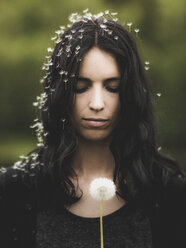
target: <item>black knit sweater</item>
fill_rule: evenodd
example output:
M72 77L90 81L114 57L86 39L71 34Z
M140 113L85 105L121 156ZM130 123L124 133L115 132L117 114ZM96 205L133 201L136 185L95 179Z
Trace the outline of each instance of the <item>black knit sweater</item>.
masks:
M9 168L5 171L0 173L0 247L3 248L64 248L99 247L99 230L98 219L94 218L92 220L76 216L64 209L61 195L58 186L52 187L47 178L40 173L39 177L36 171L21 169ZM171 175L167 173L166 184L164 188L159 187L156 193L156 197L152 199L135 199L119 210L104 218L104 234L105 248L113 247L120 248L142 248L150 247L157 248L186 248L186 178L180 175Z
M100 248L100 239L99 218L85 218L73 214L64 209L63 211L57 212L53 212L49 211L38 214L37 233L37 248L67 248L71 247L76 248ZM143 212L128 204L113 213L103 217L104 248L127 248L131 247L136 248L152 248L152 242L150 221L147 216L145 216Z

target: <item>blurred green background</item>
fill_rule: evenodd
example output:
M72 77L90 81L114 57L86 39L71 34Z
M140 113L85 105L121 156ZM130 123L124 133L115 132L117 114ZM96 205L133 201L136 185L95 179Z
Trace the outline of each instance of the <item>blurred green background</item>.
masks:
M32 105L36 98L42 90L42 86L39 82L42 75L41 68L47 53L47 48L53 44L50 39L53 35L55 30L61 25L68 24L68 16L73 12L81 12L87 8L94 14L108 9L113 12L118 12L119 22L122 24L131 21L133 24L132 28L139 28L140 30L137 40L139 48L143 61L150 60L150 70L147 72L151 80L153 92L158 135L158 144L162 147L162 151L175 158L180 164L182 168L186 169L186 134L185 130L186 124L185 106L186 102L186 70L185 66L186 50L186 0L175 1L171 0L96 0L92 1L86 0L70 0L66 1L62 0L26 0L1 0L0 5L0 96L1 103L0 106L0 166L9 166L19 159L19 155L26 155L28 152L36 147L36 136L34 131L30 127L37 115L36 110ZM157 96L157 93L161 93L161 97Z

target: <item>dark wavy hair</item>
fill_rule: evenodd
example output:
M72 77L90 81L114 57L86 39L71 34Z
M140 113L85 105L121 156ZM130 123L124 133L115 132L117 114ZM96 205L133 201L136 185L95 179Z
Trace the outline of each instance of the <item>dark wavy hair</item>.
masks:
M40 159L44 165L44 172L50 174L54 181L60 184L61 189L63 193L63 200L64 204L71 204L79 199L76 195L76 189L69 177L76 177L75 172L71 166L71 158L78 145L78 140L75 129L71 122L71 117L74 100L74 88L76 84L80 65L83 58L88 51L94 46L113 55L118 63L121 74L121 79L119 92L121 105L121 119L113 134L113 138L111 143L110 148L115 160L114 182L118 179L121 197L128 201L136 196L144 196L152 194L154 185L158 178L162 178L162 169L175 173L181 173L180 169L174 161L162 154L157 150L155 125L154 124L152 98L146 74L138 53L135 41L129 32L121 25L117 22L111 19L99 18L86 18L78 21L65 31L56 45L51 57L51 62L47 71L44 90L45 96L41 110L41 119L46 135L44 145L40 150L41 155Z

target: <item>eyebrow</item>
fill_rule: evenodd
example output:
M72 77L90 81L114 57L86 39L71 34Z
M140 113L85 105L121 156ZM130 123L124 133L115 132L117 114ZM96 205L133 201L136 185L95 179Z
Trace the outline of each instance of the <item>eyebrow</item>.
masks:
M105 83L108 83L114 81L119 81L122 79L119 77L113 77L109 78L106 79L102 81ZM88 79L90 78L82 77L78 77L78 81L79 80L86 83L92 83L92 80Z

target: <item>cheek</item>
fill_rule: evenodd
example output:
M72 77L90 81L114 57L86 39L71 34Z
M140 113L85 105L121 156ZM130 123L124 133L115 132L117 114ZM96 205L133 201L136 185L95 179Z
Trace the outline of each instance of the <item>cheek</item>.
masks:
M111 102L110 100L110 109L115 117L116 114L117 116L120 111L120 103L119 96L117 97L114 99L113 98Z
M86 105L86 103L84 98L76 97L73 111L74 115L75 118L77 119L82 113Z

